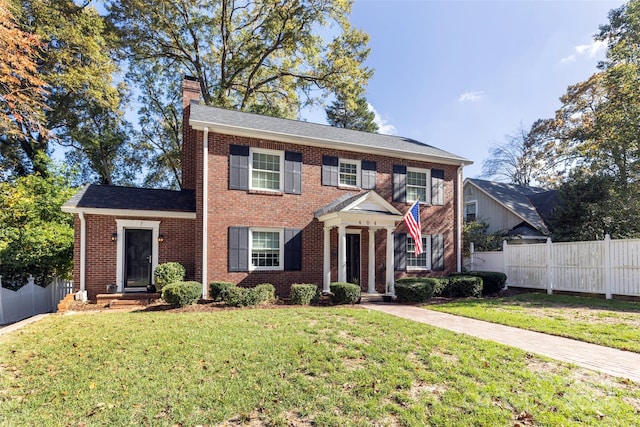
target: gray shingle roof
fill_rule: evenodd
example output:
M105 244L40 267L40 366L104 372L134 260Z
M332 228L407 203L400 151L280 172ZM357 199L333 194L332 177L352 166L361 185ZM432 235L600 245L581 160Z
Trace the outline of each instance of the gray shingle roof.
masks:
M327 143L331 143L341 148L364 152L373 149L405 154L407 158L413 155L430 157L451 163L462 164L472 164L470 160L435 147L406 137L379 134L352 130L325 125L289 119L278 118L202 105L194 100L190 106L190 125L208 125L213 126L217 125L228 129L249 130L266 134L270 134L272 139L285 138L299 138L299 143L307 144L312 140Z
M103 185L90 184L83 187L68 201L63 205L63 209L85 208L112 209L141 210L175 212L195 212L195 195L193 191L189 190L177 191Z
M548 190L537 187L529 187L512 184L468 178L467 180L498 201L528 222L533 227L546 235L549 231L546 221L553 208L557 203L557 190Z

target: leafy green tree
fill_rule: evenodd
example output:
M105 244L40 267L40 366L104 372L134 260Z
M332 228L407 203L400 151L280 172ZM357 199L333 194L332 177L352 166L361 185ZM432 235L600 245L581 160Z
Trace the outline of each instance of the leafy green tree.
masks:
M302 106L319 102L329 94L345 94L363 87L373 72L362 64L368 55L368 36L363 32L352 28L347 18L352 6L351 0L308 0L304 1L278 0L224 0L217 2L136 0L130 1L111 0L106 3L112 25L120 33L122 57L133 63L152 63L166 69L178 69L182 71L176 78L186 74L196 77L200 83L203 99L205 104L283 117L296 118Z
M18 178L13 182L0 182L0 272L4 286L20 286L26 284L26 277L31 273L35 278L38 285L47 286L53 276L66 277L71 273L73 254L73 216L61 211L62 204L68 200L75 190L69 187L68 173L53 173L45 177L36 174Z
M501 250L504 238L504 231L495 231L491 233L488 232L489 225L481 221L465 221L463 225L463 256L467 257L470 256L470 244L473 243L475 251L492 251Z
M375 113L371 110L365 96L359 96L354 100L340 93L332 104L326 108L327 122L333 126L374 133L378 131L378 126L375 122Z

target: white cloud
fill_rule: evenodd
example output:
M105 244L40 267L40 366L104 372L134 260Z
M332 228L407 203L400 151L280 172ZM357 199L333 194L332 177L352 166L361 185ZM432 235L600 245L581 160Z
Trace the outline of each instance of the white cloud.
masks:
M481 101L484 96L484 91L469 91L463 93L459 96L458 100L460 103L473 102Z
M397 131L394 125L388 123L387 119L382 117L370 103L367 103L369 110L374 113L374 121L378 126L378 133L382 134L391 135L395 135Z
M574 47L574 52L566 57L562 58L561 61L562 63L571 62L575 61L579 57L585 56L592 59L596 57L600 52L606 49L607 45L605 41L594 41L590 44L586 45L579 45Z

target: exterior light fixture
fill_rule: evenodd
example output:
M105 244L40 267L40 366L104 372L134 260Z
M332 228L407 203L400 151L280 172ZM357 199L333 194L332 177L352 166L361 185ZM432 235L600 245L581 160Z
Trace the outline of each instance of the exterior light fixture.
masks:
M113 242L117 242L117 235L118 237L117 233L113 232L115 233L112 233L111 237L111 241Z
M163 243L165 240L165 236L162 234L161 233L158 237L158 241L159 243Z

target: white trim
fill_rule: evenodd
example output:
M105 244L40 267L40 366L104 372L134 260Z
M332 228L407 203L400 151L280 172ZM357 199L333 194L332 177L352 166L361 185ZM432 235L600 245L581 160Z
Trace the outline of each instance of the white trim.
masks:
M218 124L190 119L189 124L194 130L202 130L208 126L211 131L222 134L227 134L290 143L315 147L338 149L345 151L360 153L377 154L402 159L410 158L415 160L419 160L449 165L456 165L461 166L473 164L473 161L466 159L455 159L445 156L433 155L429 155L412 151L398 150L387 148L380 148L364 146L345 141L335 141L299 135L295 135L278 132L263 131L245 128L245 127Z
M411 253L408 250L409 243L409 239L413 240L410 234L408 232L406 235L406 243L405 250L406 262L406 272L418 272L431 271L432 267L431 263L432 261L432 249L431 234L426 234L421 236L424 241L423 246L423 254L425 254L426 262L426 266L409 266L409 257ZM416 257L412 255L414 258ZM415 248L415 242L414 245Z
M248 260L249 271L284 271L284 228L253 227L249 227L249 231L248 254L249 259ZM261 232L278 233L279 237L279 266L274 267L256 266L252 265L253 237L253 232Z
M361 235L361 229L346 229L346 234L354 234Z
M80 214L81 212L85 214L111 216L138 217L153 217L166 218L189 219L196 219L196 212L190 212L166 211L144 210L113 209L101 208L66 207L62 207L63 212Z
M359 160L343 158L339 158L338 163L338 188L361 188L361 161ZM356 178L356 184L354 185L340 183L341 179L340 179L342 174L341 169L341 164L350 165L356 165L356 170L355 174Z
M467 216L468 214L467 209L467 205L475 205L475 220L479 219L478 218L478 201L476 200L470 200L468 201L463 201L463 214L462 212L463 217L463 221L468 221Z
M417 200L413 199L409 199L408 194L408 190L409 186L408 181L408 176L409 172L418 173L422 173L426 175L425 184L425 200L420 200L420 204L431 204L431 173L430 169L410 167L407 167L406 172L407 170L407 178L406 191L407 195L406 200L407 203L413 203ZM417 187L416 185L411 187Z
M83 292L86 290L86 220L84 216L84 212L79 212L80 226L80 267L79 265L80 273L80 291Z
M457 171L457 206L456 223L457 227L456 238L457 242L456 267L456 271L458 272L462 271L463 235L462 229L463 227L463 207L464 195L463 170L463 166L460 166Z
M209 130L206 126L203 131L204 132L203 139L203 196L202 231L202 293L203 298L207 298L208 286L207 278L208 274L208 198L208 183L209 179L208 174L208 134Z
M368 239L368 282L367 293L375 293L376 291L375 284L376 280L375 273L375 235L377 230L373 228L369 228Z
M125 254L124 245L124 233L125 229L141 229L152 230L152 259L151 280L152 284L154 283L153 272L158 264L158 250L159 248L158 241L160 221L128 220L116 219L117 231L117 247L116 270L116 283L118 292L124 292L124 285L123 281L124 277L124 258Z
M277 193L282 193L284 190L284 151L268 149L264 149L255 147L250 147L249 168L249 190L258 191L272 192ZM276 156L278 156L279 160L279 183L278 189L259 188L253 186L253 157L255 153Z

